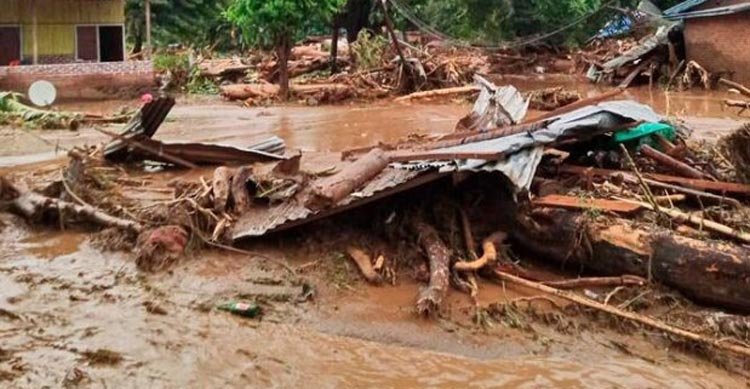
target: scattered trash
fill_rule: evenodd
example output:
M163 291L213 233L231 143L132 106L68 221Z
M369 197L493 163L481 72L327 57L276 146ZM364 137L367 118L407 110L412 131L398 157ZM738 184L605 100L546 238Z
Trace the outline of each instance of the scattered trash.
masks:
M247 318L257 318L262 314L262 310L260 306L254 303L234 302L228 302L219 305L216 307L220 310L226 311L238 316L241 316Z

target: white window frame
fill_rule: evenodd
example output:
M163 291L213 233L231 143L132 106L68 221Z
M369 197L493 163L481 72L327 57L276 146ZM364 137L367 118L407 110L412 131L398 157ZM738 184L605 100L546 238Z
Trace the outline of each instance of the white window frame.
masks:
M14 27L18 29L19 33L19 44L20 42L19 49L18 58L22 63L24 59L23 56L24 42L23 29L23 25L19 24L0 24L0 27L3 27L8 28L8 27L12 28Z
M78 27L94 27L96 32L96 43L97 57L96 62L99 63L101 62L101 54L100 31L100 27L120 27L122 31L122 54L123 62L127 61L127 55L125 29L125 24L74 24L75 32L74 36L75 52L75 61L81 61L81 58L79 57L78 44Z

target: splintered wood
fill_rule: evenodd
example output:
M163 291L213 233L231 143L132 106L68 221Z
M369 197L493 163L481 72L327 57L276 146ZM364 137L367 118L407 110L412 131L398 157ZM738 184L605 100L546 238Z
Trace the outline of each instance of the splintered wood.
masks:
M416 306L417 311L420 315L427 316L437 314L448 291L450 280L450 250L440 238L436 229L430 225L421 221L414 222L413 228L417 235L419 243L429 260L430 278L429 285L421 290L418 295Z

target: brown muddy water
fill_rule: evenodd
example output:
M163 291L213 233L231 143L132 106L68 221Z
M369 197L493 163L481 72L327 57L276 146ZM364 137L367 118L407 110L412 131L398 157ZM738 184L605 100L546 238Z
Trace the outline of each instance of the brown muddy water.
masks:
M130 255L99 251L85 232L28 229L22 221L0 213L0 387L21 388L60 387L127 388L284 387L501 388L611 388L746 388L746 380L693 356L663 347L659 334L636 334L593 327L567 334L539 325L532 332L497 324L489 329L472 324L473 304L459 293L450 294L450 319L427 321L415 318L412 309L419 285L406 279L391 287L374 288L363 284L348 265L344 285L332 283L329 262L342 260L329 252L308 252L302 243L288 247L259 244L255 256L206 251L194 254L167 274L147 275L138 272ZM470 106L464 102L400 104L386 103L324 107L289 106L247 109L210 98L178 105L158 134L159 139L214 141L246 146L273 134L284 138L290 150L336 151L396 140L408 135L449 132ZM0 173L41 170L51 174L60 170L65 149L82 144L98 144L107 138L92 130L38 132L0 128ZM739 118L718 108L722 94L662 94L639 89L627 93L665 113L685 115L700 136L715 137L735 127ZM238 318L212 309L217 303L236 298L260 298L266 313L261 321ZM531 295L530 291L482 284L480 298L481 305ZM564 82L586 94L596 93L589 85L567 78L507 79L526 90ZM105 105L82 103L64 105L60 108L107 112L132 102L110 102ZM300 276L291 275L266 257L309 269ZM314 285L318 295L312 300L299 301L302 281Z
M333 288L323 265L302 275L318 292L314 300L295 302L300 292L299 282L275 264L258 257L211 252L193 256L168 273L157 275L140 274L127 254L100 252L81 233L40 231L10 226L23 224L4 215L0 260L0 386L14 388L66 387L118 388L291 387L324 387L452 388L459 386L482 388L579 388L583 387L694 388L742 387L742 380L709 364L677 352L653 347L645 337L600 330L565 335L539 326L533 334L502 326L485 330L459 318L469 313L472 304L462 294L450 294L450 305L456 320L428 321L415 318L412 309L418 285L406 280L394 287L370 288L359 281L352 269L345 288ZM211 308L217 303L242 296L266 299L264 319L259 321L237 318ZM483 284L480 304L528 295L527 291ZM257 247L264 254L299 266L313 260L305 250L279 250ZM323 260L336 261L323 253Z
M216 97L182 98L157 135L158 139L166 140L222 142L240 146L252 144L274 134L285 139L288 148L310 151L337 151L396 140L414 134L434 134L452 131L456 122L471 108L466 101L451 101L408 103L379 102L317 107L297 106L243 108L239 104L225 102ZM713 140L736 128L745 118L736 115L735 111L723 110L721 102L733 95L717 91L664 92L643 87L631 88L620 97L636 100L652 106L659 113L679 118L695 130L695 138ZM64 155L68 148L88 144L98 144L107 140L107 136L88 128L77 131L24 131L0 127L0 167L48 161ZM516 85L522 90L530 90L560 85L577 90L584 96L594 96L605 89L593 86L584 80L568 76L541 75L537 76L505 76L494 81ZM111 101L107 102L80 102L59 104L56 109L79 111L103 114L138 105L138 101Z

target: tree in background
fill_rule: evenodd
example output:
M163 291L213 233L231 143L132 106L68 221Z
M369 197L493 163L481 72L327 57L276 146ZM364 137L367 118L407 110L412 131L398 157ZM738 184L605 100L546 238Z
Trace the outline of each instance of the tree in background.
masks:
M187 46L198 47L222 45L226 49L231 39L231 26L222 14L231 0L151 0L152 20L152 35L155 45L160 46L179 43ZM130 42L133 46L133 52L138 54L142 50L145 38L145 18L143 6L144 0L126 0L126 26Z
M276 51L279 63L279 76L280 94L285 100L289 95L289 84L288 63L293 43L297 40L302 38L312 29L321 25L330 25L333 16L346 0L233 0L225 13L228 19L241 30L246 43L261 47L272 48Z
M474 44L494 44L513 41L552 32L596 11L595 15L573 25L563 33L549 38L546 43L576 45L584 42L598 31L606 22L621 14L617 9L634 9L641 0L622 0L611 2L607 0L394 0L413 9L419 18L439 31ZM683 0L653 0L655 4L663 10Z

